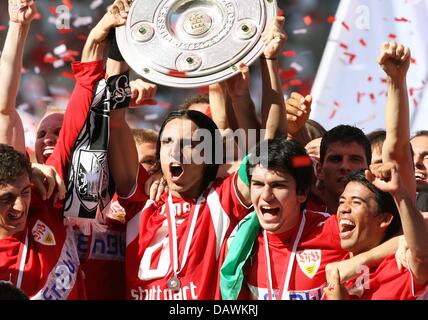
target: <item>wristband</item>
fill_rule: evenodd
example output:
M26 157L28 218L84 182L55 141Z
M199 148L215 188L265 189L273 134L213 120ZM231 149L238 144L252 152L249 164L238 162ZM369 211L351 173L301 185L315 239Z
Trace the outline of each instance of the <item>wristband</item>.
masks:
M115 28L112 28L110 31L108 36L109 40L109 45L108 58L118 61L125 61L118 47L118 45L116 39Z

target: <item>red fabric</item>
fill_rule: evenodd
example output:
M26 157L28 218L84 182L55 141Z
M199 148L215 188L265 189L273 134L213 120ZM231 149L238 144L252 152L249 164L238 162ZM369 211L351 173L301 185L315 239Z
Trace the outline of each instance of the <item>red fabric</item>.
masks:
M77 252L75 252L75 260L70 258L75 248L74 244L66 248L65 245L67 234L61 216L61 209L53 209L49 203L43 202L35 189L32 189L32 200L27 220L27 225L29 232L28 247L21 288L31 299L40 291L38 299L64 299L68 293L60 289L56 280L60 280L63 275L59 274L66 270L66 277L69 282L72 278L76 281L69 294L67 299L85 299L85 292L82 283L82 276L78 264ZM25 231L19 234L0 240L0 280L11 281L16 287L19 271L19 267L25 240ZM50 274L53 275L54 282L47 285L47 279ZM41 233L37 233L37 225L47 232ZM50 235L50 242L43 237L47 235ZM69 236L72 240L72 233L70 230Z
M370 269L370 274L364 274L355 280L351 281L346 284L348 291L351 295L351 299L360 300L414 300L423 295L428 285L420 286L414 282L410 271L406 269L399 271L395 259L395 255L391 255L385 259L378 267ZM414 296L412 290L412 282L414 286Z
M173 294L167 287L167 282L173 275L170 259L166 210L167 194L163 194L160 201L156 203L149 201L142 191L143 183L148 176L141 167L139 175L139 186L133 196L128 199L119 199L127 212L127 242L126 259L127 299L154 299L195 300L220 299L219 282L219 269L225 255L225 241L239 220L249 213L249 209L245 208L240 202L235 192L236 174L222 180L217 180L209 191L204 193L205 198L201 205L186 264L178 276L181 282L181 290ZM186 240L185 233L190 221L189 217L195 208L195 199L179 199L173 197L173 202L176 207L176 211L179 264L181 268ZM146 203L145 208L141 207Z
M326 285L325 266L329 263L341 260L348 255L342 250L340 245L338 225L335 215L329 218L316 212L306 211L306 222L299 245L298 245L289 287L290 298L294 300L318 300L322 297L323 289ZM253 249L254 254L245 267L246 278L240 298L264 300L268 299L268 290L269 284L267 274L266 259L263 233L261 232ZM272 272L272 284L275 295L279 301L279 291L283 286L293 245L300 225L300 220L295 228L282 234L268 234L269 250Z
M104 74L104 66L102 61L84 63L78 62L72 64L76 82L74 89L70 98L64 118L63 127L68 130L61 130L59 136L57 144L53 153L48 159L46 164L56 166L58 171L63 178L67 176L67 172L70 164L71 154L75 142L84 124L88 114L89 108L93 99L93 92L97 84L98 80L102 79Z

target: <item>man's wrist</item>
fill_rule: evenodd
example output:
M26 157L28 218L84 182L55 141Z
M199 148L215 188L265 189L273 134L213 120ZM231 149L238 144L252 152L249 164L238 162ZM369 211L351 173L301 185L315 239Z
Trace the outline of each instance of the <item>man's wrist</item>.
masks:
M267 57L263 55L260 57L260 58L264 60L278 60L277 57Z

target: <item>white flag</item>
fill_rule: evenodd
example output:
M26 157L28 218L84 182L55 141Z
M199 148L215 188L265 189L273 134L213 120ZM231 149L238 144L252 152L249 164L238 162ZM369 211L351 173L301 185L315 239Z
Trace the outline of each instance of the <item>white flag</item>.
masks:
M418 130L428 130L428 0L341 0L319 69L312 90L314 101L311 119L316 120L328 129L340 124L356 125L367 133L377 129L385 128L386 76L377 63L381 43L387 41L395 41L409 47L412 53L412 61L407 80L409 92L411 131L412 135Z

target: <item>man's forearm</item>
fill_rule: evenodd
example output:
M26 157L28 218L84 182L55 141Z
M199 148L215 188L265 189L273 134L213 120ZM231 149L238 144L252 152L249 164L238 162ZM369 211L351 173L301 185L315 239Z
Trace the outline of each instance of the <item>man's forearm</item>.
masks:
M266 139L273 139L276 135L286 134L287 130L285 114L285 103L282 91L281 84L278 74L278 60L267 59L261 59L262 71L263 87L262 110L263 126L266 130Z
M0 62L0 72L2 80L2 84L0 87L0 112L6 114L10 114L11 112L15 112L16 99L20 82L24 48L30 25L28 24L20 24L11 21L10 24Z

